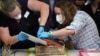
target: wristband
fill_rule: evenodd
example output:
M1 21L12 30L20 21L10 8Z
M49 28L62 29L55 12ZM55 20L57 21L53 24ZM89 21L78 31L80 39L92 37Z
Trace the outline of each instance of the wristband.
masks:
M49 31L49 35L51 39L53 39L52 32L53 31Z

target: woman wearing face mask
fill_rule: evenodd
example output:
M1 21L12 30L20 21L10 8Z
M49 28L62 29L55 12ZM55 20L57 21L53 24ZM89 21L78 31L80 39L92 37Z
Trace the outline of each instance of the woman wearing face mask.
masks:
M15 44L11 46L13 47L11 48L17 48L15 49L24 48L22 49L26 48L25 49L30 47L34 47L35 45L35 43L25 39L28 39L28 36L20 31L23 31L34 36L37 36L37 33L39 25L45 26L46 21L48 17L49 11L49 6L45 3L41 2L37 0L0 0L0 18L1 16L0 21L0 37L2 41L6 44ZM38 22L38 16L33 12L35 11L40 12L40 19L41 17L40 22L39 24ZM40 27L39 30L39 32L43 31L43 27Z
M78 11L76 7L74 7L76 6L72 4L67 1L61 1L57 3L55 7L55 11L57 15L60 15L59 18L64 21L61 21L64 23L62 23L57 27L60 29L52 32L42 32L40 36L38 37L42 39L46 38L50 38L54 36L58 36L59 39L62 39L61 35L62 36L66 36L66 39L68 35L71 39L73 44L73 45L75 49L95 49L99 50L100 48L100 39L97 28L93 20L92 19L86 12L82 11Z

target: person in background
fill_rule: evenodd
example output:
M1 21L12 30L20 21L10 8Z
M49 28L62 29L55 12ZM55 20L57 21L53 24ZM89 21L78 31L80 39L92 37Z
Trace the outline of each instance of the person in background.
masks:
M53 36L58 36L58 39L64 39L63 36L66 36L67 39L68 35L72 41L72 43L75 49L81 50L85 49L83 50L91 49L95 49L99 50L100 48L100 41L99 41L100 39L96 25L94 21L91 17L92 16L90 16L84 11L78 10L75 5L72 5L74 4L67 2L69 1L62 1L58 2L55 6L55 11L57 16L55 17L62 20L59 21L59 23L61 23L58 27L59 29L54 31L48 32L45 31L41 33L39 37L37 38L43 39L47 38L51 38L51 36L53 40Z
M82 10L86 12L92 17L96 24L99 32L99 36L100 34L100 24L99 26L100 22L100 0L88 0L89 4L82 8L81 10Z
M74 0L74 2L73 3L78 7L76 8L80 9L84 7L87 0Z
M30 41L25 39L28 39L28 36L20 31L23 31L34 36L37 36L37 32L41 32L44 28L40 26L45 26L45 24L49 14L49 6L45 3L41 2L37 0L23 0L25 1L21 0L0 0L0 39L6 44L10 44L13 46L11 47L17 49L22 48L20 49L24 48L22 49L26 48L25 49L30 47L34 47L35 45L36 44ZM37 14L36 16L34 13L34 11L39 11L40 13L40 22L38 22Z

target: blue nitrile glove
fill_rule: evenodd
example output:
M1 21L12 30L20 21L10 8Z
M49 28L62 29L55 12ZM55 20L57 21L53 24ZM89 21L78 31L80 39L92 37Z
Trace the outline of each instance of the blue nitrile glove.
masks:
M53 36L49 33L51 32L42 32L38 38L42 39L47 38L51 38L55 40L58 40L60 38L57 36Z
M39 37L42 32L44 32L44 26L40 26L37 33L37 37Z
M28 39L29 35L28 37L25 33L21 32L20 33L16 35L17 40L19 41L23 41L27 39Z
M42 39L46 38L49 38L50 37L50 33L48 32L42 32L39 36L38 38Z

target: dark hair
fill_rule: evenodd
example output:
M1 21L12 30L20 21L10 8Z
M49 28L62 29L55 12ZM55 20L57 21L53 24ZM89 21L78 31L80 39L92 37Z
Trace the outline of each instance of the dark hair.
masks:
M77 7L73 4L67 1L60 1L54 6L60 8L61 10L64 14L63 14L65 17L65 22L64 20L63 24L59 25L58 28L62 28L69 25L72 21L75 14L77 10Z

